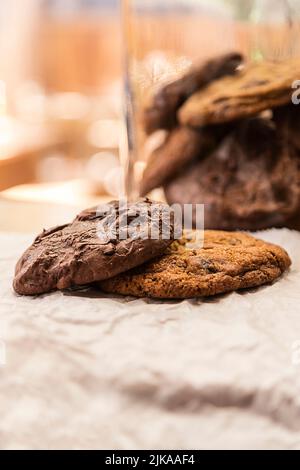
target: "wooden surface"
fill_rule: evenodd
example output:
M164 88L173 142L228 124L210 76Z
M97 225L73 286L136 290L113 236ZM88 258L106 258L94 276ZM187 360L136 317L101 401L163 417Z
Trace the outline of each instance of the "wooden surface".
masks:
M16 232L39 233L42 229L65 223L73 218L81 207L78 206L71 206L59 204L28 202L20 202L6 199L2 197L0 200L0 231L9 232Z
M67 154L68 148L68 144L66 140L53 131L50 127L42 125L27 125L15 120L11 118L7 118L9 124L11 122L9 130L12 135L6 142L0 144L0 191L19 184L34 182L36 179L37 165L43 155L61 151Z
M113 198L112 196L96 195L92 192L89 183L84 179L76 179L50 183L36 183L19 185L0 192L0 231L9 232L39 233L42 229L66 223L72 220L77 213L86 208L95 206L99 204L107 202Z

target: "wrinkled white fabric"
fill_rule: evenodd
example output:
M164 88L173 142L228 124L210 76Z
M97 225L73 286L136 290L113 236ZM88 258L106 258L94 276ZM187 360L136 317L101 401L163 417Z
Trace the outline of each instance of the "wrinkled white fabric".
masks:
M300 233L285 230L272 230L258 234L261 238L281 244L287 249L294 262L290 272L273 285L243 293L235 293L209 300L171 301L159 301L113 298L94 292L92 296L66 295L59 292L35 298L19 297L12 292L11 285L15 262L33 238L26 235L0 233L0 337L2 348L6 350L6 364L0 367L0 448L5 449L57 448L84 449L109 448L124 449L161 448L206 449L235 448L300 449L300 344L300 285Z

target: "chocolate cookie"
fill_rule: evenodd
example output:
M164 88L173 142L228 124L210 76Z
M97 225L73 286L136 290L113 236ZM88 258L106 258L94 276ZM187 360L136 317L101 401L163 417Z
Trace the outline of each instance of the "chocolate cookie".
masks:
M48 230L44 230L35 240L31 247L25 252L17 264L13 286L17 293L27 295L46 293L54 289L65 289L75 285L81 285L109 278L145 262L150 259L162 254L174 238L174 216L167 205L145 199L135 203L131 203L126 206L120 206L118 200L84 211L71 223Z
M300 152L300 105L295 105L291 103L291 104L275 109L273 112L274 118L273 116L274 121L277 125L278 132L292 145Z
M273 121L260 118L255 118L244 121L237 126L236 130L226 137L215 151L200 161L195 162L185 169L183 173L165 186L165 196L169 204L177 203L184 204L190 203L197 204L205 204L205 229L243 230L257 230L272 227L290 226L292 228L299 228L294 225L300 213L300 161L299 152L279 134Z
M215 295L241 289L260 286L271 282L280 277L291 264L288 254L280 247L254 238L246 234L214 231L206 231L204 237L204 247L195 245L195 232L188 232L180 242L176 241L168 249L166 254L159 258L144 265L100 283L100 287L106 292L139 297L168 298L175 298L180 299Z
M165 182L171 178L185 165L192 161L195 157L204 155L214 147L215 140L211 131L204 129L199 131L186 127L178 127L170 132L165 143L153 152L150 157L143 175L140 185L140 195L143 196L147 194L155 188L162 186Z
M142 121L145 132L149 134L158 129L170 129L176 125L176 111L191 95L211 82L211 81L224 76L234 74L242 61L242 56L238 53L229 53L212 59L192 69L185 75L181 78L165 86L155 94L148 105L143 112Z
M269 62L255 63L247 66L241 71L234 76L222 78L214 82L191 96L180 109L178 112L178 117L181 124L197 127L209 124L213 124L222 123L255 115L262 111L288 103L291 101L293 91L292 84L299 76L300 72L300 59L291 59L283 62Z

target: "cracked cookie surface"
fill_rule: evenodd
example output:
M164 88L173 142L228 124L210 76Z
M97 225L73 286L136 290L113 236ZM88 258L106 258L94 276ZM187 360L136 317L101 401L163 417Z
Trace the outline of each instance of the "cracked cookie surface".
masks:
M183 125L188 125L195 127L211 124L217 124L231 121L254 115L268 109L289 103L291 101L293 90L292 85L299 75L300 69L300 60L296 58L280 62L269 62L255 63L248 65L236 75L229 77L220 78L203 89L193 94L183 105L178 112L179 122Z
M130 271L98 284L104 292L141 297L180 299L215 295L241 289L255 287L270 283L280 277L290 265L291 261L287 253L279 246L262 241L244 233L216 231L204 231L204 241L197 240L197 231L191 231L185 233L182 239L174 242L167 250L165 255Z
M162 254L174 238L174 230L173 217L169 207L165 204L154 202L147 199L142 199L137 202L119 206L119 201L114 201L81 212L72 223L46 230L39 235L17 263L13 285L15 291L20 294L27 295L41 294L57 289L64 289L109 278ZM163 239L162 230L166 223L169 230L169 239ZM158 235L155 239L148 236L154 231ZM135 229L135 223L138 223L138 234Z

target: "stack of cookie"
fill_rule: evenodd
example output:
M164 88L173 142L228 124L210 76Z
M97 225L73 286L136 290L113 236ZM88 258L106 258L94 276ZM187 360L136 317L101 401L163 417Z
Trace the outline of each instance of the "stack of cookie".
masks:
M197 231L186 231L181 238L175 239L178 232L173 211L166 205L145 199L122 207L117 200L105 205L83 211L71 223L43 231L26 251L17 263L13 285L16 292L23 295L34 295L47 293L57 289L61 290L93 285L106 292L140 297L167 298L175 298L179 299L219 294L239 289L259 286L274 281L289 267L291 262L286 252L280 247L256 239L246 234L217 231L207 231L199 241Z
M168 204L205 204L205 228L210 229L234 230L238 229L255 230L273 227L287 227L300 230L300 126L300 107L292 104L293 82L300 78L300 59L291 59L279 62L244 63L241 55L233 53L216 58L192 70L182 78L164 87L154 95L143 111L142 124L146 133L151 134L159 129L169 130L165 142L150 155L141 183L140 194L145 195L155 188L163 186Z

